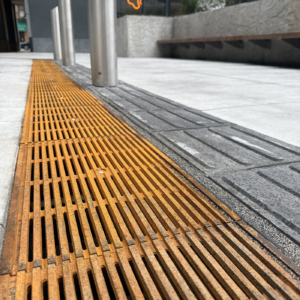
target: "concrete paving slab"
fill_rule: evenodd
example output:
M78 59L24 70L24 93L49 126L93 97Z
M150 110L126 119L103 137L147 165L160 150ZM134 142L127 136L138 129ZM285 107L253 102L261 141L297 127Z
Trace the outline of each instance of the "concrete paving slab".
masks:
M23 120L24 116L25 108L23 107L24 108L18 107L20 108L0 108L0 118L1 122L19 122Z
M0 143L0 202L0 224L4 227L6 226L8 207L9 207L11 191L12 190L15 168L19 146L19 140L1 140Z
M131 112L130 114L143 123L143 125L146 125L146 128L156 131L167 130L175 130L179 128L173 126L154 116L146 111L139 111L137 112Z
M9 140L10 141L14 140L19 142L21 134L22 128L22 121L20 122L4 122L0 121L0 142ZM0 104L0 113L1 111L1 102ZM1 119L1 114L0 117Z
M122 98L123 98L137 106L141 108L142 109L150 110L154 110L158 109L158 107L146 101L140 101L140 98L137 97L129 93L118 88L109 88L108 90Z
M168 112L170 111L160 110L156 110L158 111L151 111L150 113L160 119L178 128L193 128L197 127L198 128L197 124L191 122L177 115L175 111L175 113Z
M0 109L17 108L24 108L24 101L26 101L26 96L25 94L23 98L22 95L18 94L11 95L9 96L4 94L0 95Z
M14 175L18 152L26 101L27 99L27 93L31 71L32 60L16 59L9 59L1 57L0 53L0 258L2 252L3 240L5 235L5 231L12 189L14 179Z

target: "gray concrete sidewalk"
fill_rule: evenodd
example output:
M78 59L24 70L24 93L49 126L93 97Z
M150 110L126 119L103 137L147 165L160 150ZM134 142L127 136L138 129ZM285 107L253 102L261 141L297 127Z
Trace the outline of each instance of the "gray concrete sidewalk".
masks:
M31 70L32 60L16 59L5 59L1 58L0 61L0 196L0 253L2 253L2 241L4 237L7 220L7 215L10 201L16 163L18 152L26 101L27 99L27 93Z

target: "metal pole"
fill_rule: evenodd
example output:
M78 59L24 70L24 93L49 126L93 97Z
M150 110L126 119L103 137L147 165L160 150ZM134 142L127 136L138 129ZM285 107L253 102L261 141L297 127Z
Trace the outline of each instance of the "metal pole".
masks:
M92 81L93 85L101 87L108 86L117 86L118 82L117 67L116 35L116 12L115 1L111 0L88 0L89 28L91 63Z
M63 65L68 66L75 65L75 52L74 43L73 24L72 17L71 0L58 0L59 13L60 27L61 40L62 50L62 61Z
M52 32L53 45L54 59L57 60L61 60L62 58L61 38L60 31L59 15L59 11L58 7L55 7L55 8L51 10L51 14Z

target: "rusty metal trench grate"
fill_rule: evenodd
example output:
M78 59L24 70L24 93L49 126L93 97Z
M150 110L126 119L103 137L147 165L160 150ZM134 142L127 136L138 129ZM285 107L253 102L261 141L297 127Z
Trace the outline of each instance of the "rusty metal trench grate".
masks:
M33 65L14 185L1 267L0 298L7 299L299 299L300 285L283 269L241 231L237 224L238 216L225 207L222 213L174 172L163 155L110 112L93 96L75 84L52 61L35 61Z

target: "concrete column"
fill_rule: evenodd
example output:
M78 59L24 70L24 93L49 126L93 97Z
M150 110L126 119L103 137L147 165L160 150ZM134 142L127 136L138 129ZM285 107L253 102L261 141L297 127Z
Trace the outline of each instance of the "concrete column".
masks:
M110 86L115 86L118 84L117 67L116 35L116 12L115 1L109 0L88 0L89 30L91 60L92 84L99 87Z
M59 12L59 11L58 7L55 7L55 8L51 10L51 14L52 32L53 45L54 59L57 60L61 60L62 58L61 38L60 31Z
M62 50L62 61L63 65L68 66L75 65L75 54L74 39L73 26L72 15L71 0L58 0L59 13L60 27L61 40Z

